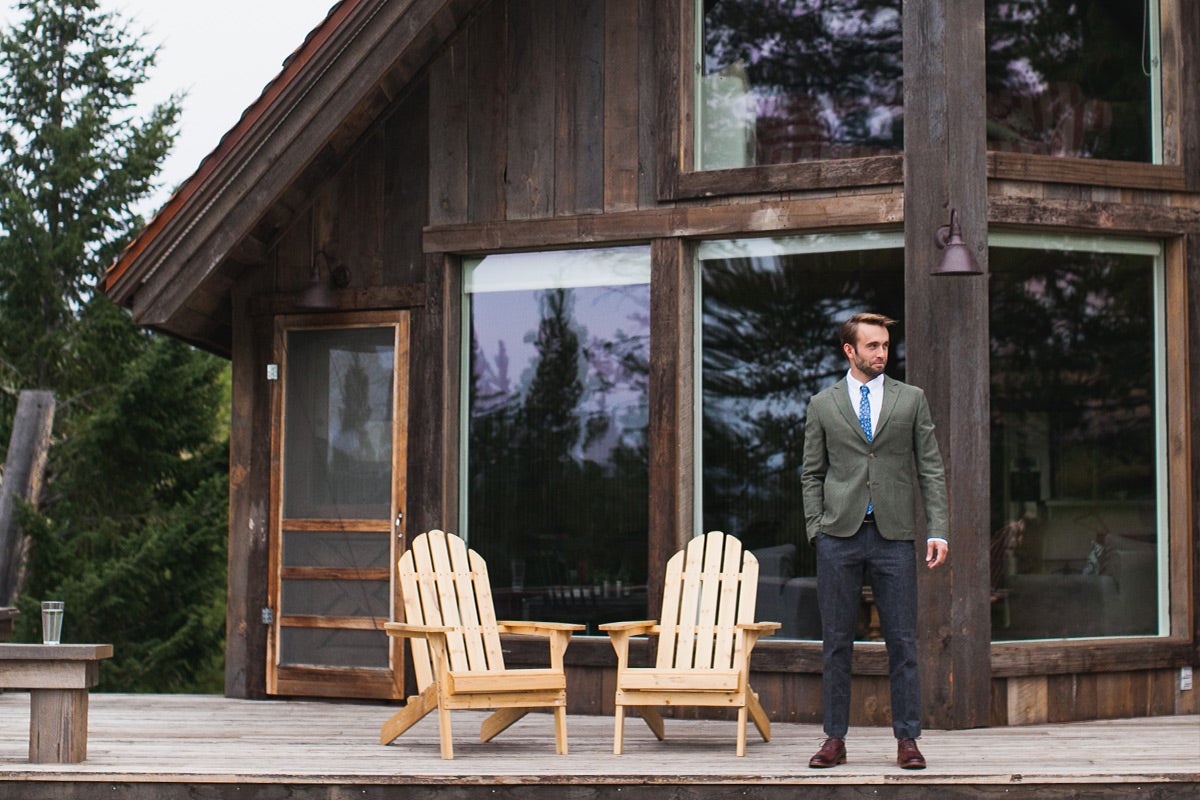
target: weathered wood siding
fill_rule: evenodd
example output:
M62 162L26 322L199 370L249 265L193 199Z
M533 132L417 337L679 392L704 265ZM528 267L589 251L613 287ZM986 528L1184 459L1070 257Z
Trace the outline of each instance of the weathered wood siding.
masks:
M495 2L486 4L467 29L430 65L431 103L430 223L436 225L539 219L651 207L658 204L648 177L654 164L652 66L655 62L652 4L641 0L529 0L517 3Z

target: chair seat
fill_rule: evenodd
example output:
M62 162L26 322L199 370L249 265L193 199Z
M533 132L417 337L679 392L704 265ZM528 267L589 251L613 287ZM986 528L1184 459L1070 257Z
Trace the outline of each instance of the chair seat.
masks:
M488 672L448 672L453 693L509 693L527 691L549 691L564 690L566 686L565 674L561 671L550 669L519 669Z
M739 672L735 670L722 671L714 670L691 670L640 668L625 669L619 683L619 688L628 691L659 691L663 690L709 692L718 691L736 691L739 687Z

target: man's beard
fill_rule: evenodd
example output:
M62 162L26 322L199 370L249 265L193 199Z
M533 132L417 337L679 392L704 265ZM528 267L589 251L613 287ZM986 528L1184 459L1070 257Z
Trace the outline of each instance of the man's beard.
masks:
M854 353L854 365L860 372L872 379L881 374L886 366L886 360L877 366L873 365L871 361L860 356L856 347Z

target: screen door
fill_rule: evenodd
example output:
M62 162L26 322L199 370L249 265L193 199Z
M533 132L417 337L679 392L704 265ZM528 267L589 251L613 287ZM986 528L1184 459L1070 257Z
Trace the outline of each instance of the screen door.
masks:
M268 646L268 692L272 694L341 697L397 698L402 695L401 646L383 632L383 623L394 618L398 588L394 576L403 519L407 401L408 312L395 312L341 325L316 325L306 318L282 319L276 333L281 381L274 446L275 505L272 528L271 635Z

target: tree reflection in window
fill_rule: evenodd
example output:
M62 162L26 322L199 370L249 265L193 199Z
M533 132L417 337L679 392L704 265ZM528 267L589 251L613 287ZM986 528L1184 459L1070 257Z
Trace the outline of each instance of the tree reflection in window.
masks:
M1137 252L991 247L990 305L992 444L992 598L994 640L1157 633L1158 490L1161 479L1156 439L1158 399L1154 243Z
M712 169L897 153L902 151L903 75L900 0L704 0L698 24L702 25L702 69L697 88L697 169Z
M1154 44L1157 34L1149 3L1124 0L987 0L986 6L988 150L1145 162L1152 161L1152 81L1158 81Z
M470 294L471 343L468 427L467 499L469 540L488 562L500 615L578 622L594 627L601 622L645 616L648 513L648 417L649 285L645 284L558 287Z

